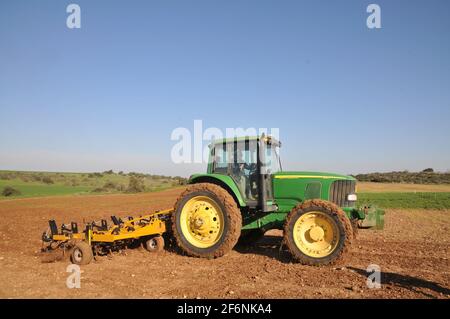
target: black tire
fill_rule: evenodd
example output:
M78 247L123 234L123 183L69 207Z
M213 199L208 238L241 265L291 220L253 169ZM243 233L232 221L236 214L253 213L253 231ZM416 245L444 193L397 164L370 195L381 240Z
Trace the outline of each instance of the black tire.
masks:
M183 252L190 256L206 258L215 258L220 257L231 251L238 241L241 232L242 222L242 218L241 213L233 197L223 188L214 184L208 183L201 183L191 185L181 194L176 203L174 212L171 219L172 231L177 244ZM224 217L223 230L221 236L215 244L209 247L201 248L191 244L183 233L180 224L180 218L183 207L190 199L197 196L204 196L214 201L221 209Z
M93 257L93 253L92 249L90 245L83 241L76 243L72 249L71 252L70 258L72 263L79 265L86 265L90 263L92 261Z
M322 200L315 199L306 201L294 207L287 217L284 227L284 242L295 260L303 264L317 266L335 264L343 261L353 241L353 232L351 222L343 210L336 205L330 202ZM330 217L336 224L338 231L338 240L336 246L329 255L322 257L312 257L302 252L295 243L294 238L294 233L293 229L296 222L301 216L312 211L318 211L323 213Z
M163 251L164 247L164 239L162 236L158 235L153 237L144 239L143 244L145 249L150 252L153 253L155 253Z
M239 239L238 242L239 245L249 245L254 243L258 241L264 237L265 232L261 229L251 229L253 230L242 231Z

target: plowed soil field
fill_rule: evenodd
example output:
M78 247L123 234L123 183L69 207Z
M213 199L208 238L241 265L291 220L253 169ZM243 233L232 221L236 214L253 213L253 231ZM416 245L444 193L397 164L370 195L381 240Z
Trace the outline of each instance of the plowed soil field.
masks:
M0 297L5 298L218 298L450 298L450 211L387 210L385 229L381 231L361 230L344 264L327 267L311 267L293 263L287 251L280 247L282 231L269 231L263 239L249 246L237 246L232 252L221 258L210 260L182 256L176 248L169 246L160 254L151 254L140 248L127 250L112 257L100 257L92 263L82 267L81 289L69 289L66 285L68 261L41 263L39 256L42 232L47 228L47 220L55 218L58 223L106 218L113 214L120 216L134 215L171 207L182 189L177 189L160 192L134 195L113 195L73 196L4 200L0 201ZM381 289L369 289L366 284L367 275L366 270L371 263L381 267Z

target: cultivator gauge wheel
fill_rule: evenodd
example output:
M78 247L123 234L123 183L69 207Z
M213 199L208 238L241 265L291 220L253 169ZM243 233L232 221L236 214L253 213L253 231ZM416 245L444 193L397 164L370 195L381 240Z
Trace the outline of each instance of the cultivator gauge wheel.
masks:
M93 257L92 247L87 243L82 241L75 244L75 245L71 251L70 255L72 263L79 265L85 265L89 264L92 260L94 256Z
M152 253L154 253L161 252L164 248L164 239L163 237L159 235L160 236L155 236L145 240L144 241L143 243L146 250Z

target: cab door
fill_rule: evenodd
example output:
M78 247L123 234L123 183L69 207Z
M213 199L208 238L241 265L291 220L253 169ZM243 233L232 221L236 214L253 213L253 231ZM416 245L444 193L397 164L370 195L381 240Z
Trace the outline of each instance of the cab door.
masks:
M265 212L269 212L277 210L274 200L273 187L273 175L282 169L279 166L279 159L277 151L276 146L267 143L265 139L262 136L258 144L258 162L259 184L260 193L259 198L259 206L261 210Z

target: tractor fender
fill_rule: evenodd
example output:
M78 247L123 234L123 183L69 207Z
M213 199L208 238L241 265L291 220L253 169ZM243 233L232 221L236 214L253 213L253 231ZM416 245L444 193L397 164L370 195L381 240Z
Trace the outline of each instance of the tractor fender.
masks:
M214 174L197 174L190 176L188 183L190 184L205 183L210 183L215 184L223 188L229 192L239 206L242 207L246 206L246 202L244 200L236 184L232 178L228 175Z

